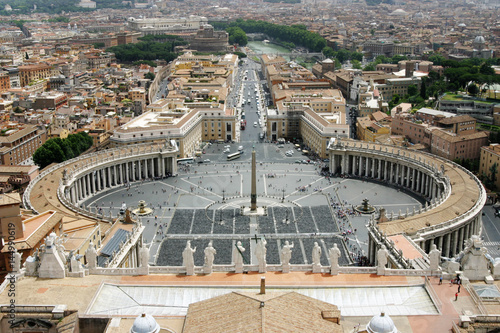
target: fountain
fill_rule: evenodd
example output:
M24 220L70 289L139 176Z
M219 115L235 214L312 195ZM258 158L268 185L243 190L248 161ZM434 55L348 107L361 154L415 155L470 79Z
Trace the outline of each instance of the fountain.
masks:
M362 214L371 214L375 212L376 210L377 209L373 206L369 204L369 200L366 198L362 200L362 204L354 207L354 209L358 212Z
M146 203L144 200L140 200L136 209L133 210L132 213L138 216L143 216L151 214L153 210L150 208L148 208Z

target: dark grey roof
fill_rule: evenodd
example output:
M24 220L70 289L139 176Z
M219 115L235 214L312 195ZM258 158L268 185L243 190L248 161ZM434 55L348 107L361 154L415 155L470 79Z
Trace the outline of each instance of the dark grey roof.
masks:
M119 229L108 242L100 252L100 256L105 256L110 257L114 251L118 252L120 248L120 244L123 240L124 244L127 240L127 235L131 232L121 229Z

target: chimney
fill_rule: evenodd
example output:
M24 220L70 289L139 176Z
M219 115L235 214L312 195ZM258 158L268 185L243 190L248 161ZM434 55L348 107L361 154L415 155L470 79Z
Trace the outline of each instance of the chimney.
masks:
M265 294L265 277L261 277L260 292L260 294Z

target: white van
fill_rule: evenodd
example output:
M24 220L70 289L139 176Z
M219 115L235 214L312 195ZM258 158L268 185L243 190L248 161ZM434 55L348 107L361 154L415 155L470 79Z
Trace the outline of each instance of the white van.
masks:
M238 149L238 151L242 151L243 150L243 146L239 146Z

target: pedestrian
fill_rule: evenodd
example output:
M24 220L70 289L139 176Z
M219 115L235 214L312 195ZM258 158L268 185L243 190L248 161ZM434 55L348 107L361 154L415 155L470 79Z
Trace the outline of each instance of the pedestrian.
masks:
M439 280L439 285L442 285L443 277L442 279L442 275Z
M458 286L458 293L460 293L461 285L460 283Z
M458 293L459 292L455 293L455 301L457 301L458 297Z

